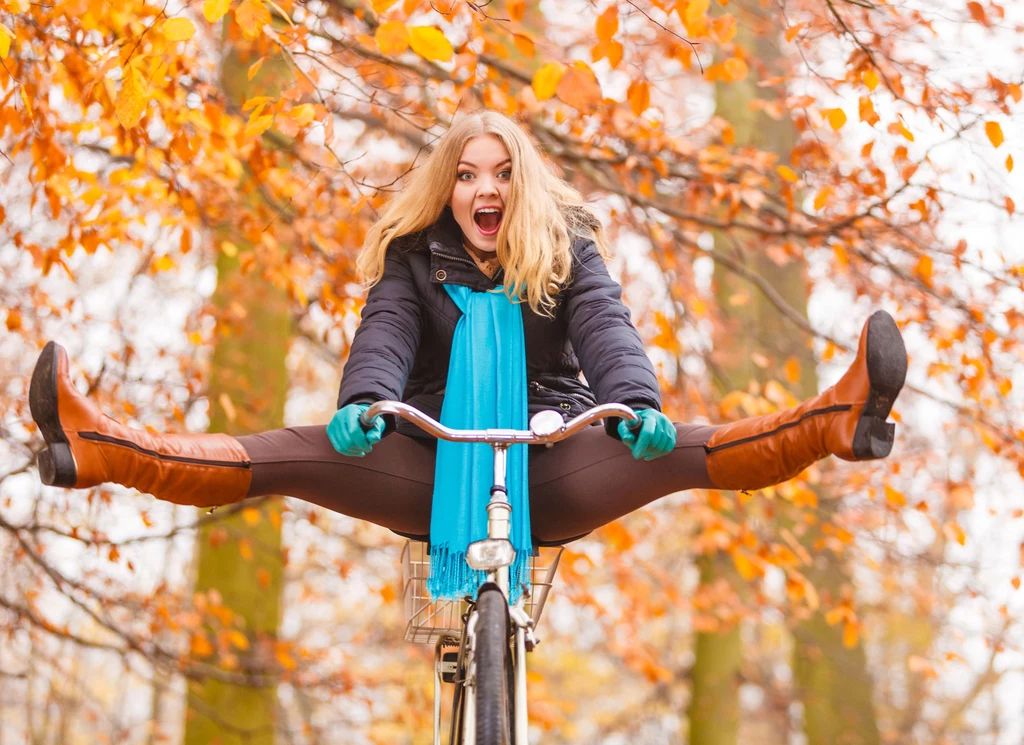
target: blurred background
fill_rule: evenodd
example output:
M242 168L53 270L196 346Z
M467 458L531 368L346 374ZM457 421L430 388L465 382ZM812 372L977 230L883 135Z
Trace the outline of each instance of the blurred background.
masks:
M851 361L862 322L878 307L897 317L911 352L908 383L893 413L899 438L888 460L858 465L826 459L792 482L754 493L692 491L671 495L569 546L530 661L531 743L855 744L1018 743L1024 738L1021 569L1024 562L1024 325L1021 150L1022 5L954 0L541 0L227 0L140 2L0 0L0 745L429 743L433 650L404 643L397 535L293 499L257 499L209 514L110 485L79 492L41 487L34 460L43 442L28 413L28 378L41 347L52 338L68 348L75 383L115 419L154 430L239 433L328 421L364 295L353 264L367 227L458 112L488 107L520 118L558 171L590 199L613 239L611 266L660 375L666 410L675 420L719 422L785 407L832 384Z

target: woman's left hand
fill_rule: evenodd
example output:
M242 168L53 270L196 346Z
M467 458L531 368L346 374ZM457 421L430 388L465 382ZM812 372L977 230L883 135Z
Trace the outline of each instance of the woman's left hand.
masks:
M634 458L649 461L668 454L673 450L676 439L676 431L673 422L664 414L654 409L643 409L636 412L641 420L641 425L638 431L630 429L628 423L624 420L619 423L617 430L622 440L631 450Z

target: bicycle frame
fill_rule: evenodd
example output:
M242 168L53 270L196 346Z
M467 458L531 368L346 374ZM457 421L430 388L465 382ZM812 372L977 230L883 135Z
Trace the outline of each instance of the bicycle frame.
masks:
M511 505L507 497L506 480L507 450L511 444L544 444L548 447L574 434L595 421L610 417L618 417L634 423L640 419L629 407L619 404L607 404L595 407L566 423L557 411L541 411L530 420L530 431L503 429L469 430L451 430L408 404L392 401L379 401L372 404L361 416L362 424L367 427L380 414L399 415L440 439L462 442L486 442L494 450L494 482L487 507L488 521L487 538L474 544L509 542L511 520ZM525 609L525 592L514 606L509 607L509 618L514 627L514 745L528 745L526 652L536 646L537 640L533 632L533 620ZM461 661L463 651L468 650L468 657L465 661L465 717L462 723L463 745L475 745L474 626L478 616L471 610L459 641ZM440 745L441 652L445 639L438 639L435 649L434 680L434 745ZM496 583L506 601L510 595L509 568L513 559L503 559L487 567L487 581ZM467 551L467 560L472 567L474 563ZM557 567L557 558L552 568Z

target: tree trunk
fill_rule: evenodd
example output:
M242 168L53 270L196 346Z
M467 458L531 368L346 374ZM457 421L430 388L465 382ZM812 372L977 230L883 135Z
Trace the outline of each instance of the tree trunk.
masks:
M217 250L218 286L212 299L220 317L209 390L211 409L210 431L243 434L281 427L288 386L285 361L292 329L287 293L263 279L259 269L243 274L239 269L239 260L256 247L227 225L213 232L216 246L228 239L239 248L236 256ZM253 511L239 512L203 527L198 537L196 590L213 606L219 601L231 612L206 627L208 641L217 650L200 658L243 673L250 660L273 661L282 590L281 499L275 498L254 503ZM276 686L239 685L210 679L190 685L184 745L272 745L277 704ZM221 73L222 86L229 102L239 108L246 99L256 95L274 96L283 90L291 74L282 58L269 57L251 83L246 72L260 55L249 56L239 45L226 50ZM242 631L248 643L225 642L224 629Z
M842 626L829 626L820 610L794 628L794 679L803 708L808 745L872 745L880 741L872 703L873 687L860 641L852 649L843 645ZM725 380L717 381L721 391L745 387L750 380L778 379L786 359L795 358L800 364L800 380L790 388L797 397L808 397L818 392L816 361L803 333L771 304L756 287L716 266L716 292L725 327L714 345ZM736 42L749 50L755 62L746 81L716 86L717 113L733 125L736 146L751 146L777 153L781 164L787 163L797 135L791 121L777 121L749 107L754 98L771 99L778 95L773 87L757 88L757 65L763 65L767 77L777 73L783 59L775 31L755 28L762 20L733 6L739 26ZM738 741L740 716L738 694L742 653L737 628L724 634L698 634L693 678L694 686L690 715L691 745L731 745ZM777 266L758 244L715 235L715 249L738 257L748 268L766 279L793 308L806 318L807 288L802 261ZM823 598L839 599L851 581L839 557L822 550L806 573ZM729 575L727 559L720 555L706 560L701 579L707 583ZM822 498L820 520L830 520L833 502ZM770 361L763 370L751 362L755 352ZM800 540L807 546L812 545L818 531L812 528ZM789 523L798 516L779 514L780 522Z

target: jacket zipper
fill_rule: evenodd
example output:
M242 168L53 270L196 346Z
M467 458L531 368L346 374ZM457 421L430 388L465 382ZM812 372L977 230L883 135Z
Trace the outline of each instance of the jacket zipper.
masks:
M538 390L544 390L558 396L565 396L578 403L586 409L590 402L578 395L570 392L563 391L559 391L543 385L535 381L531 381L531 385Z
M79 432L78 435L83 439L126 447L161 460L198 465L250 469L250 461L224 461L204 460L163 454L155 451L143 448L129 441L111 437L92 432Z
M839 404L830 407L809 411L797 419L783 424L772 430L768 431L713 447L704 446L706 453L710 454L733 447L769 437L787 429L795 427L811 417L848 411L852 409L852 405L846 404Z
M434 254L436 256L453 261L465 263L471 265L475 267L478 266L473 261L467 258L455 256L452 256L439 252Z
M464 257L452 256L445 253L437 252L432 255L442 258L471 265L479 270L479 266L471 260ZM498 277L503 275L504 267L499 267L494 278L487 278L491 281L495 281ZM481 275L486 277L486 276L481 270Z

